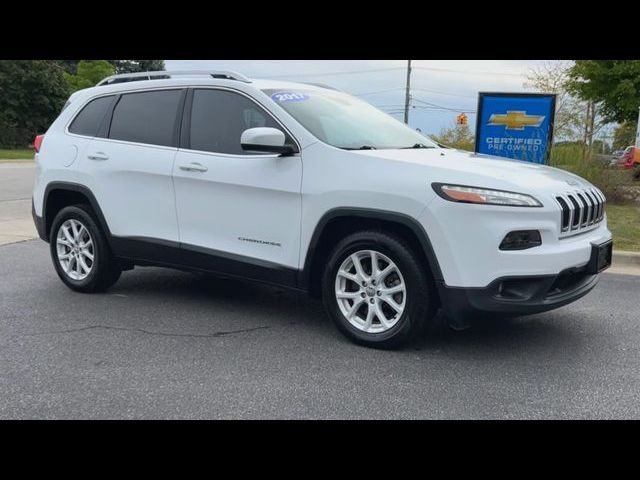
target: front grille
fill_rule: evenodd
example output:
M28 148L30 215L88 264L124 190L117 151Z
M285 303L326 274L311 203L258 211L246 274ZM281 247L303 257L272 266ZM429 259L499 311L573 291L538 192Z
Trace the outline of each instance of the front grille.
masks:
M604 208L606 200L603 194L596 188L569 191L555 197L560 207L561 211L560 217L561 233L561 237L573 235L587 231L597 227L604 217Z

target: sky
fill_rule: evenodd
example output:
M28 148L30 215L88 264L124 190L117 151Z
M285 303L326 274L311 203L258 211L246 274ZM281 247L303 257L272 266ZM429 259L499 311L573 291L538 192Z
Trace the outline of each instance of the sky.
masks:
M468 113L470 126L475 126L478 91L508 92L524 92L525 74L532 68L545 62L554 62L541 60L412 60L411 90L413 107L410 112L409 125L414 128L418 128L427 134L438 134L442 129L453 126L457 115L462 112ZM165 60L165 69L170 70L212 69L233 70L250 77L325 83L359 97L400 119L403 119L407 60L232 60Z

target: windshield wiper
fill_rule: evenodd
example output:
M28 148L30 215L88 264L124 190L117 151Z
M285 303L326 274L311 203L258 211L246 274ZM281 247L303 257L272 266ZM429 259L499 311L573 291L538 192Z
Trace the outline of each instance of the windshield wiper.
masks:
M343 149L348 150L375 150L376 148L376 147L368 145L364 145L356 148L343 147Z
M429 149L436 148L433 146L429 146L421 143L417 143L410 147L403 147L403 149L415 149L422 148Z

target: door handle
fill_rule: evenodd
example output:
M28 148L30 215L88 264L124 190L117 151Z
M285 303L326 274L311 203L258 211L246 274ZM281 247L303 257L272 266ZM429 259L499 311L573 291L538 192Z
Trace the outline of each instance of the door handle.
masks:
M207 167L200 164L201 163L194 163L196 162L188 164L180 165L179 167L181 170L188 171L206 172L208 169Z
M101 161L108 160L109 156L102 152L97 152L87 156L88 159L93 160Z

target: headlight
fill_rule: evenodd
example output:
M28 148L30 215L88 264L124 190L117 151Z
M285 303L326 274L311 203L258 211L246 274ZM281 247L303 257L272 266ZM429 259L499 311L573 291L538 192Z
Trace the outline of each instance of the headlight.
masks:
M533 207L543 207L542 203L533 197L529 195L513 192L460 185L456 185L437 183L433 183L432 187L439 196L446 200L463 203L510 206Z

